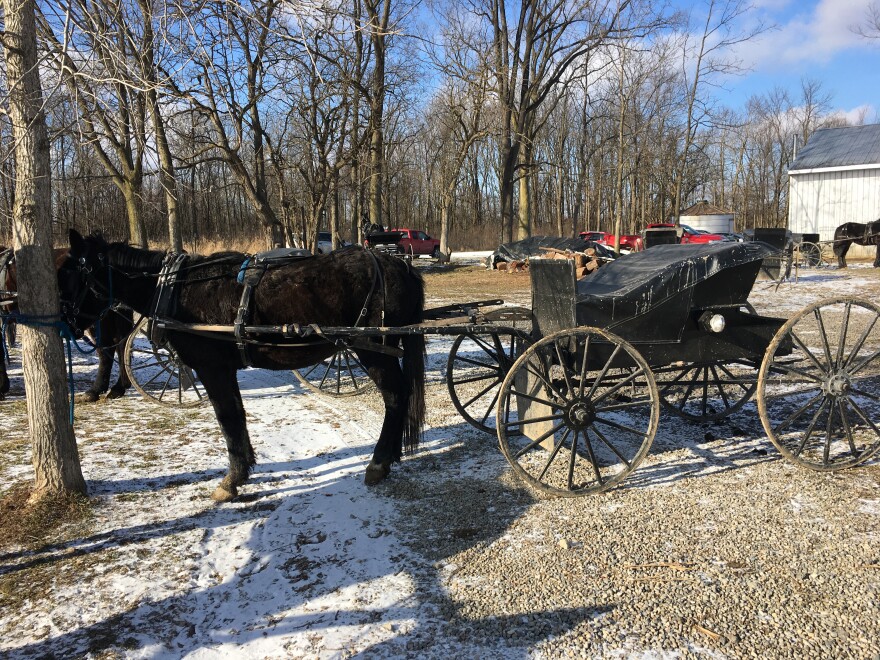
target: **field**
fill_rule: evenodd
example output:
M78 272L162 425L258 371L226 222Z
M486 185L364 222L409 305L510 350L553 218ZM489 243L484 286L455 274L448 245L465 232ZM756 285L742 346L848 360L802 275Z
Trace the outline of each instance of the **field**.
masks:
M246 370L239 376L259 465L237 501L217 506L208 497L225 469L226 451L211 410L154 406L131 394L117 401L75 405L76 430L91 505L59 530L0 547L0 655L12 658L63 657L321 658L826 657L874 658L880 654L880 462L834 474L810 472L782 460L764 434L754 402L725 421L699 424L664 415L649 457L622 486L599 496L559 499L541 497L516 479L493 438L463 422L450 401L443 374L452 339L431 339L428 354L428 428L420 451L402 462L382 485L367 489L361 478L381 422L381 402L374 393L336 400L310 393L289 373ZM864 263L849 268L802 271L797 282L758 282L749 301L762 313L787 317L819 298L847 294L878 300L880 275ZM466 260L442 269L423 259L429 305L499 297L522 306L530 303L528 276L488 271ZM18 354L13 352L13 396L0 404L0 472L6 494L28 479L31 471ZM94 369L90 356L76 356L77 389L83 390Z

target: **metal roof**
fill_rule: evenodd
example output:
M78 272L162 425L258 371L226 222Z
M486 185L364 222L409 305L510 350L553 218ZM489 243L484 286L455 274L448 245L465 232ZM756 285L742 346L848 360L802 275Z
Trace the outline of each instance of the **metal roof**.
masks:
M859 166L880 166L880 123L860 126L817 129L806 146L802 148L788 168L790 172L831 168L851 168L855 169Z
M718 215L733 215L732 211L725 210L712 204L705 199L694 204L681 212L680 215L685 216Z

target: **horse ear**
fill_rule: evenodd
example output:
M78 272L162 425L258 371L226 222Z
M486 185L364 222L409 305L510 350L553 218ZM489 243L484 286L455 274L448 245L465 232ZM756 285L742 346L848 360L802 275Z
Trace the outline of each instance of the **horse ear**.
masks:
M74 229L69 229L69 240L72 251L83 252L86 248L85 241L79 232Z

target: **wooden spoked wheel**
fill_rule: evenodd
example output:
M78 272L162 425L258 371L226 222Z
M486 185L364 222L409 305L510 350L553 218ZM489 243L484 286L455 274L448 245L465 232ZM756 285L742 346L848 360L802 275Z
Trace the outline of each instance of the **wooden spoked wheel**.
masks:
M293 370L294 374L299 381L310 390L323 394L336 397L345 397L359 395L372 389L374 385L366 369L359 360L355 352L349 348L343 347L325 360L309 367Z
M719 361L697 362L672 365L654 370L661 402L665 408L683 418L695 421L711 421L725 418L740 409L751 399L757 388L758 364L744 360L732 362Z
M474 427L487 433L495 434L496 411L500 386L512 365L531 341L524 331L510 330L482 335L459 335L453 342L446 365L446 382L452 402L463 418Z
M164 405L180 407L195 407L208 401L208 397L195 371L183 364L171 347L159 346L152 342L147 331L148 318L142 317L126 341L124 356L126 369L133 386L146 400Z
M782 326L769 346L760 369L758 387L758 409L766 434L785 458L805 467L822 471L830 471L858 465L876 453L880 445L880 343L877 336L880 308L866 301L850 298L826 299L807 307Z
M597 328L576 328L555 333L530 346L511 368L501 386L496 424L501 449L517 475L537 489L555 495L576 496L605 491L620 483L644 459L656 434L659 415L659 398L656 382L649 366L637 350L622 338Z
M797 263L799 268L816 268L823 267L828 265L828 251L825 245L809 242L801 242L797 248Z

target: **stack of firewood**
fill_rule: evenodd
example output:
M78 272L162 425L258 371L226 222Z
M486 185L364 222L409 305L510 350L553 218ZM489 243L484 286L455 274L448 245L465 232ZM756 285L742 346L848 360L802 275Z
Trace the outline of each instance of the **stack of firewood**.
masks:
M576 268L576 278L580 279L588 275L599 268L606 261L601 257L597 256L595 249L591 247L581 252L577 252L555 249L557 248L542 248L543 253L542 258L567 259L574 259Z
M549 247L542 247L541 258L560 259L571 259L575 261L577 279L583 278L603 265L606 259L597 255L595 248L588 248L582 252L565 250ZM498 270L504 270L509 273L524 273L528 271L528 259L507 262L501 261L494 266Z

